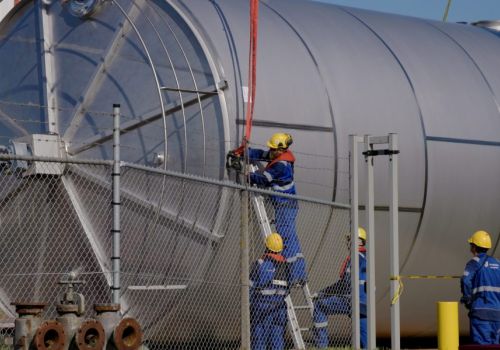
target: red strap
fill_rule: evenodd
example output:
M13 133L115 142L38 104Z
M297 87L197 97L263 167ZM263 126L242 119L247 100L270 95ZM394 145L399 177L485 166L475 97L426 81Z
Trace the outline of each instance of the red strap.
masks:
M242 146L245 147L251 136L252 120L254 111L256 87L256 76L257 54L258 25L258 12L259 0L250 0L250 37L249 60L248 87L248 98L246 116L246 123L244 136L242 142Z
M282 153L277 157L267 164L266 169L268 169L278 162L282 161L286 161L292 163L296 162L295 161L295 158L292 152L288 150L286 150L286 151Z
M347 267L347 266L350 261L350 256L348 256L344 261L341 267L340 276L340 278L343 278L345 274ZM363 246L358 246L358 252L364 253L366 252L366 248Z
M281 263L285 263L286 261L286 260L281 254L277 253L266 253L265 255L264 253L264 258L267 257L268 257L276 261Z

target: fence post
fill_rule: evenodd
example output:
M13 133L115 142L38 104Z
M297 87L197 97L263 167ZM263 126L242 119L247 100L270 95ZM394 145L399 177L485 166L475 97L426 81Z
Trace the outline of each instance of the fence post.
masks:
M366 153L365 159L367 172L367 183L366 212L367 240L366 244L367 256L367 336L367 348L370 350L376 349L376 308L375 285L375 243L376 239L375 235L374 214L374 177L373 173L374 169L374 158ZM365 152L373 151L373 143L372 143L369 135L365 135Z
M351 263L351 284L352 288L351 299L352 343L352 349L360 349L360 308L359 297L360 293L359 286L359 266L358 243L359 211L359 188L358 179L359 175L358 162L358 143L363 139L356 135L350 135L350 182L351 204Z
M120 304L120 232L120 171L120 104L113 104L113 117L114 121L113 138L113 160L112 183L112 190L113 194L112 205L113 210L112 239L112 282L112 302L115 304Z
M250 316L249 293L249 275L250 271L249 254L249 193L247 189L241 190L241 236L240 243L241 251L240 249L241 269L241 350L250 350L251 345L250 338Z
M395 280L394 277L399 275L399 229L398 224L399 220L398 181L398 153L394 153L389 156L389 161L390 173L389 177L390 193L390 203L389 207L390 219L390 253L391 259L390 266L390 273L392 277L390 286L391 294L393 298L397 295L399 288L399 280ZM391 302L391 350L400 350L400 310L399 297ZM398 151L398 134L389 134L389 150L393 152Z

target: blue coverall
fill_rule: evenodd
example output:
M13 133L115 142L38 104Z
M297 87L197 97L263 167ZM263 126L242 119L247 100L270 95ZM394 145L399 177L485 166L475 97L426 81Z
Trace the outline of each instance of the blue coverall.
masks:
M500 344L500 261L484 253L480 253L469 261L466 265L461 281L461 286L462 296L461 301L469 309L470 327L470 334L473 342L479 344Z
M253 264L250 275L250 297L251 319L251 346L252 350L270 349L284 349L284 337L287 321L287 312L285 299L288 294L288 285L286 280L287 270L287 266L285 258L281 254L267 253Z
M318 293L318 297L314 300L314 313L313 317L315 342L317 347L324 348L328 346L328 334L327 330L328 324L328 315L333 315L338 314L347 315L351 315L351 291L350 258L348 257L344 263L340 275L340 279L335 283L327 287ZM359 290L360 294L360 342L362 348L366 348L367 342L367 330L366 307L367 298L366 289L366 251L364 247L359 247L359 278L360 286Z
M297 200L293 199L276 196L271 197L272 202L275 214L275 221L276 231L282 236L284 243L284 248L282 254L286 259L289 266L290 273L288 280L290 285L301 282L306 281L307 277L304 257L302 253L300 243L297 235L295 222L298 212L298 205ZM296 190L294 180L294 166L295 158L291 152L287 150L274 160L270 160L269 151L249 148L249 159L252 161L267 161L268 163L264 171L250 174L250 182L261 187L270 188L275 191L292 195L296 194Z

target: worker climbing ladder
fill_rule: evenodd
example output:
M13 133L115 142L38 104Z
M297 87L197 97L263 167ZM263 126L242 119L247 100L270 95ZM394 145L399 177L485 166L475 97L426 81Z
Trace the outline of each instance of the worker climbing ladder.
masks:
M247 106L245 129L240 149L245 150L251 137L252 121L255 104L256 88L257 58L258 19L259 9L259 0L250 0L250 36L249 59L249 66ZM289 326L291 331L295 349L305 349L304 341L301 333L309 328L301 328L296 314L296 310L309 310L311 317L313 316L314 306L308 284L306 282L300 286L303 292L307 304L303 306L294 306L290 293L285 299L287 307L287 313L289 321ZM273 232L271 226L265 207L263 197L255 193L250 194L252 203L259 221L264 239ZM238 170L242 169L239 157L228 157L226 167ZM249 172L255 172L258 168L254 165L249 165Z
M299 286L302 290L306 304L301 306L295 306L289 293L285 299L287 307L287 313L289 322L289 326L292 336L295 348L298 349L305 349L305 344L303 339L302 332L309 330L309 328L301 328L299 324L296 311L301 310L309 310L311 317L313 317L314 305L308 284L307 282ZM263 196L256 193L251 193L251 201L261 228L261 232L264 239L269 235L274 232L271 227L271 223L266 210ZM249 165L249 171L254 173L257 169L257 165Z

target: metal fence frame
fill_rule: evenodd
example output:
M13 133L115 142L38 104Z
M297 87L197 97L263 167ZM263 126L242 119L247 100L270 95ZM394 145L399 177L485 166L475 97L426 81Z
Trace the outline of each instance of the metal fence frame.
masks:
M120 168L127 169L132 169L162 176L167 176L178 179L192 181L206 185L213 185L221 188L225 188L239 191L248 195L253 195L274 196L293 199L316 205L327 206L333 209L350 210L351 206L347 204L343 204L316 199L298 195L291 195L283 194L268 190L239 184L225 180L218 180L206 178L199 176L179 173L171 171L134 164L124 162L120 162ZM114 162L105 160L69 159L46 157L21 156L0 154L0 161L10 161L14 160L32 162L56 163L63 164L88 165L101 165L108 166L112 172ZM242 263L241 278L242 286L246 288L244 281L249 275L248 271L243 271L247 265ZM242 258L248 253L248 242L246 246L242 240ZM242 197L242 209L246 202L247 210L248 210L248 198ZM245 326L242 326L242 341L245 340L244 331ZM243 316L249 310L241 310ZM244 228L244 219L242 216L242 228ZM243 210L241 215L248 215ZM247 306L242 302L242 308Z

